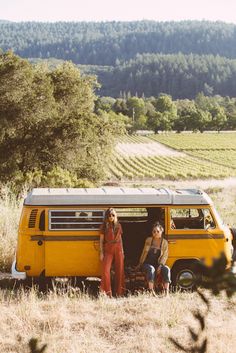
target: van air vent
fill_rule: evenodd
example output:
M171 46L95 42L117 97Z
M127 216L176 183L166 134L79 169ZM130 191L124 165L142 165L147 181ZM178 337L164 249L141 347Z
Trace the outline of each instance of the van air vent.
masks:
M33 209L31 212L28 225L28 228L35 228L36 219L37 215L38 209Z

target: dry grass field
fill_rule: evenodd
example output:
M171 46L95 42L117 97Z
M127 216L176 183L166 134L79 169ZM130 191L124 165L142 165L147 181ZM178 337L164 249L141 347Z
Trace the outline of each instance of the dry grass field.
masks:
M179 352L169 340L170 335L186 346L191 345L188 329L188 325L197 332L200 324L193 318L191 311L197 309L206 310L196 293L179 293L171 294L169 298L163 297L155 298L142 294L120 299L110 299L103 297L96 299L89 297L85 294L76 293L69 291L65 294L58 294L52 293L46 296L39 296L32 290L27 293L22 291L17 294L8 293L3 291L0 294L0 308L1 312L0 331L0 351L6 353L29 353L28 342L31 337L39 338L39 348L43 343L47 343L46 353L77 353L118 352L156 353ZM235 351L236 338L235 334L236 320L236 297L228 301L224 296L211 299L211 311L206 320L207 325L206 332L209 342L208 353L231 353Z
M14 196L10 194L9 190L5 189L1 190L0 207L0 216L1 214L0 221L0 271L5 272L10 270L10 265L12 262L16 246L17 231L18 227L21 209L21 201L17 202Z

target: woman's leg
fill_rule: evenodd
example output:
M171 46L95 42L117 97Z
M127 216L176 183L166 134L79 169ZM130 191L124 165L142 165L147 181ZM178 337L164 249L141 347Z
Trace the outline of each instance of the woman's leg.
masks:
M153 291L154 289L155 270L155 267L149 264L143 264L142 266L142 270L144 270L146 274L148 283L148 289Z
M171 282L170 268L169 267L165 265L161 265L161 273L163 280L164 283L163 283L165 294L168 295L169 293L169 286Z
M124 266L124 256L123 251L119 243L116 245L115 254L115 294L118 296L123 295L125 290L125 285Z
M108 296L112 296L111 283L111 277L110 275L111 267L113 259L113 254L111 253L107 253L105 252L103 261L102 262L102 270L101 287L100 285L101 292L103 292L107 294Z

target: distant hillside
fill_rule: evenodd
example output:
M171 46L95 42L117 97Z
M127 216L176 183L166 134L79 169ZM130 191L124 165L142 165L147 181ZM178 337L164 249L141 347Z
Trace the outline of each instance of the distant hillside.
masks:
M126 22L68 22L46 23L29 22L15 23L4 23L0 21L0 48L5 51L12 48L19 56L35 59L52 59L54 64L59 60L70 60L79 65L83 72L96 74L102 87L100 94L117 96L122 92L131 92L132 94L157 95L161 92L170 94L175 98L193 98L200 89L207 94L220 94L232 96L236 96L235 82L236 36L236 25L219 22L197 21L165 22L146 21Z
M133 59L123 64L113 68L109 67L83 66L80 67L81 71L87 74L90 73L97 75L102 87L98 93L102 96L109 96L118 97L121 93L128 92L132 95L137 95L141 97L143 94L147 97L152 96L157 96L161 93L166 93L170 95L175 99L187 98L194 99L199 92L203 92L206 95L216 95L236 97L236 59L232 60L217 56L209 55L192 55L175 54L171 55L153 54L138 55Z
M47 58L52 57L60 59L71 60L77 64L96 65L114 65L119 61L129 60L137 54L148 53L154 53L171 54L180 52L186 54L210 54L224 56L230 58L236 58L236 26L232 24L228 24L220 22L194 21L168 22L138 21L136 22L68 22L46 23L29 22L15 23L0 23L0 46L4 51L11 48L18 54L23 57L34 57Z

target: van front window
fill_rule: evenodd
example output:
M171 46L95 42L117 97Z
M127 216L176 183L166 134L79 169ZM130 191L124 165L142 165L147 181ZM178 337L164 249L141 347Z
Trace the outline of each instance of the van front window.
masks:
M215 208L213 208L213 211L218 224L220 225L224 225L224 221L219 214Z
M213 218L209 209L207 208L172 208L170 212L171 217L170 222L170 228L173 229L203 229L214 228L216 227L215 222Z

